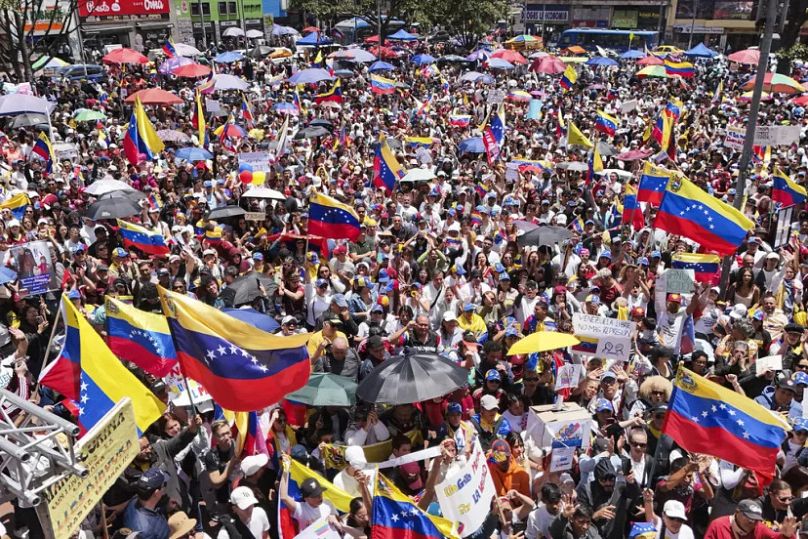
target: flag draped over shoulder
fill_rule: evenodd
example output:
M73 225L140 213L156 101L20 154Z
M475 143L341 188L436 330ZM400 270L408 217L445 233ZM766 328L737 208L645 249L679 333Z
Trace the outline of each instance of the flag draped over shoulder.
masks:
M182 371L189 378L198 381L221 407L235 411L250 411L259 410L278 402L287 394L304 386L308 380L311 368L305 345L310 335L278 336L265 332L201 302L159 287L159 293Z

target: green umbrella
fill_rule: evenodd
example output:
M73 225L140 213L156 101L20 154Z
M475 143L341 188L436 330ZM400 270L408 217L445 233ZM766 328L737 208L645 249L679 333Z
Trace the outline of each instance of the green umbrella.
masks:
M288 400L314 406L351 406L355 404L357 384L349 378L329 373L315 373L310 376L307 385L297 391L286 396Z
M106 119L106 116L102 112L95 110L87 109L83 109L78 111L74 118L75 122L86 122L102 120Z

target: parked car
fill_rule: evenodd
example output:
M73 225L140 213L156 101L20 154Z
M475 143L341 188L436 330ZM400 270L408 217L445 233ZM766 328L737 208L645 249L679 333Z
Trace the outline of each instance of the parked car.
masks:
M93 64L80 64L62 67L54 77L55 78L61 78L63 77L69 80L82 80L84 79L94 81L100 80L106 77L106 72L104 66Z

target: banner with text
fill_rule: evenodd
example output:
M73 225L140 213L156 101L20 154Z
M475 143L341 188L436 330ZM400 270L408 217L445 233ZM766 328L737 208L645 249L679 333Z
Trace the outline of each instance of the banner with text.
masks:
M436 485L435 489L438 501L444 518L458 523L459 532L462 537L468 536L479 530L489 513L492 500L496 494L495 488L479 441L475 439L474 446L467 462L458 472L446 477L444 481Z

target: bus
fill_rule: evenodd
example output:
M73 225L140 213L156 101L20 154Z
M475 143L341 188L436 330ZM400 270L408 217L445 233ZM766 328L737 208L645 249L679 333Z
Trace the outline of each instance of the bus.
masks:
M628 49L630 37L632 33L631 48L643 50L644 45L649 50L653 49L658 45L659 31L639 30L619 30L592 28L576 28L563 31L556 46L561 49L575 45L594 52L596 46L615 50L621 52Z

